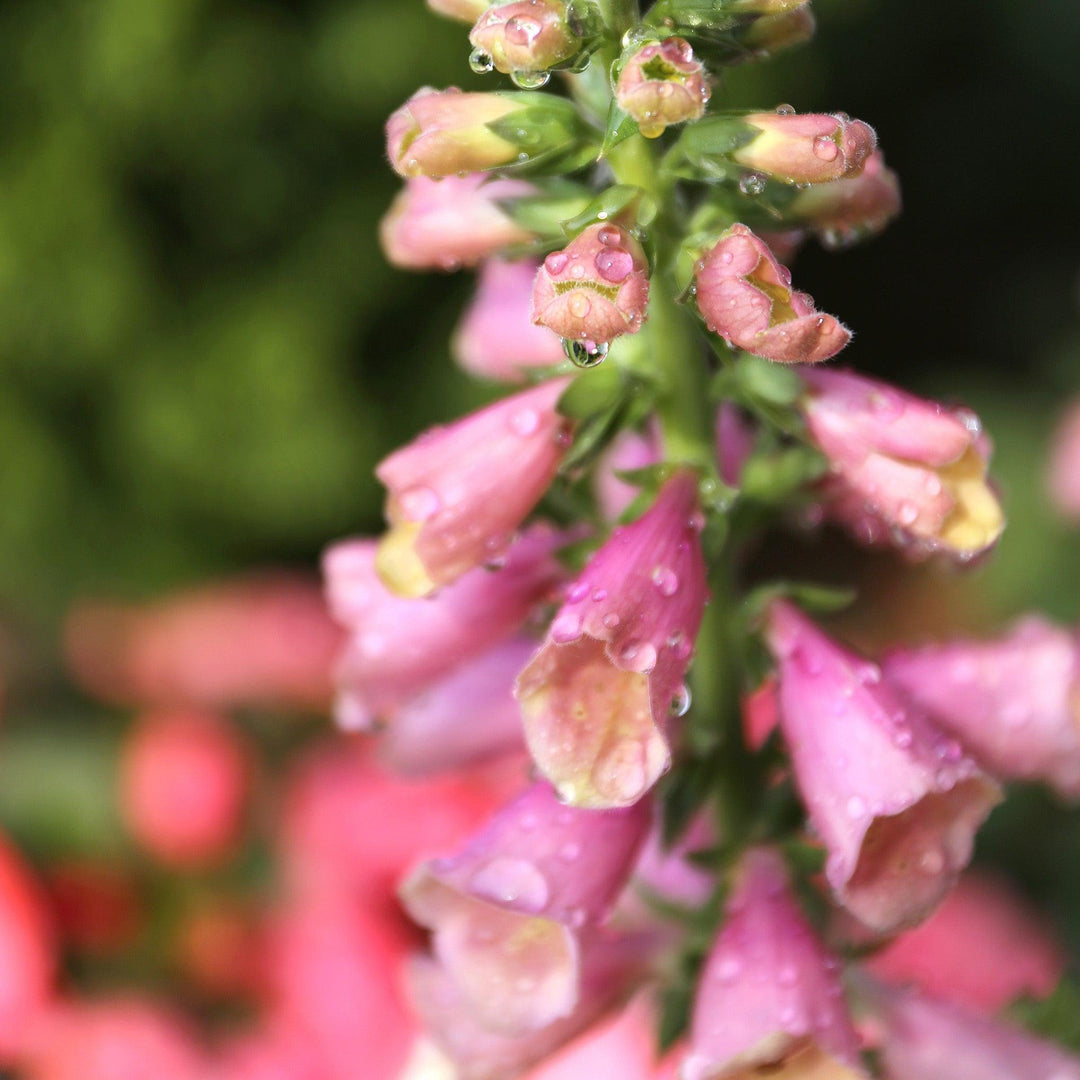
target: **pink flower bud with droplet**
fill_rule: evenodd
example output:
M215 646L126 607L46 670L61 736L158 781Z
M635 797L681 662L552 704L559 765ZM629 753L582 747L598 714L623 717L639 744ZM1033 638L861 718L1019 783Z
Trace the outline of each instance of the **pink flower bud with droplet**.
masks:
M816 21L808 5L803 1L803 6L763 16L742 28L739 37L740 44L754 57L764 58L782 50L807 42L812 38L816 29Z
M582 42L568 23L566 3L561 0L511 0L487 8L479 17L469 36L470 43L491 57L495 69L506 74L518 72L541 72L570 59L579 51Z
M871 542L899 538L917 552L945 551L966 559L986 550L997 540L1005 524L1000 505L986 478L989 450L977 419L972 413L916 397L891 385L844 371L813 370L802 373L809 390L801 405L811 439L827 457L833 470L825 488L831 512Z
M838 961L826 953L789 892L787 876L781 856L769 849L751 849L740 863L722 927L708 958L698 989L693 1014L690 1051L681 1069L680 1080L716 1080L765 1074L789 1077L827 1077L831 1080L855 1080L866 1075L860 1064L858 1039L844 1002Z
M1002 1021L996 1021L957 1006L906 993L881 989L875 996L875 1020L882 1026L881 1055L889 1080L942 1080L945 1076L965 1080L1080 1080L1080 1060L1056 1045Z
M647 800L625 809L602 811L582 810L561 805L548 783L538 782L505 807L458 854L422 864L407 879L399 893L408 912L420 924L432 930L434 952L466 1000L469 1013L483 1026L508 1036L536 1030L573 1014L580 999L581 936L603 921L628 878L651 822L652 808Z
M899 180L896 173L885 165L884 154L876 149L868 158L860 175L811 186L799 192L786 211L792 218L804 223L829 247L840 247L881 231L902 210Z
M787 183L820 183L858 175L876 145L876 135L870 126L858 120L851 120L842 114L837 115L764 112L748 114L742 120L758 133L731 153L732 159L746 167Z
M895 984L912 984L925 993L991 1015L1023 997L1047 998L1054 991L1065 971L1065 953L1047 926L1045 915L1027 904L1002 877L973 872L963 875L954 890L928 920L894 940L867 961L865 966L880 978Z
M457 328L452 344L453 357L464 369L479 377L508 382L523 382L527 372L534 369L554 367L566 360L560 338L544 327L533 324L531 317L531 301L534 282L539 264L531 260L511 262L492 258L483 264L476 293Z
M1069 407L1056 426L1047 470L1047 488L1055 509L1070 522L1080 522L1080 402L1074 402Z
M834 357L850 340L851 334L835 317L817 312L809 295L792 290L790 272L778 262L766 243L744 225L737 224L725 231L697 265L695 278L697 305L709 329L744 350L775 361L793 363L815 363Z
M827 848L826 876L839 902L867 926L883 933L912 925L925 918L944 897L970 859L975 831L1001 798L1001 790L966 757L960 743L939 730L919 712L907 706L874 665L838 646L791 604L776 601L770 609L767 639L778 664L780 725L792 762L795 779L812 823Z
M182 867L216 865L231 856L239 841L252 770L251 752L236 730L220 716L186 710L148 714L140 719L124 747L120 781L122 817L129 831L147 851L166 864Z
M614 224L597 223L588 227L565 248L547 256L536 277L533 293L533 322L550 329L565 339L606 343L621 335L638 333L645 319L649 290L648 267L642 247L628 231Z
M368 540L341 541L325 553L323 563L329 610L350 634L337 670L338 692L336 714L339 725L348 730L370 729L377 720L392 720L398 708L517 630L533 607L547 596L563 576L553 553L561 538L547 526L534 526L508 549L505 565L493 572L479 567L425 601L403 599L387 590L376 573L376 543ZM460 632L463 624L471 627L467 636Z
M1006 635L995 640L954 642L894 651L884 661L885 674L942 727L961 740L987 770L1006 779L1040 780L1051 784L1065 799L1080 800L1080 641L1074 631L1062 629L1035 615L1019 621Z
M527 744L540 772L552 782L565 802L585 808L626 806L643 797L669 765L670 751L666 732L670 715L686 697L683 683L707 597L700 533L704 521L698 506L696 475L684 470L665 482L652 507L634 523L616 529L570 588L541 649L519 678L516 693L522 709Z
M508 246L528 243L534 236L516 223L499 207L499 201L528 195L536 189L524 182L512 180L489 180L481 173L462 177L451 176L438 181L419 176L409 180L380 223L379 234L384 253L391 263L402 268L455 270L463 266L472 266Z
M651 138L657 137L670 125L698 119L703 115L712 92L704 65L696 58L689 43L681 37L670 37L662 41L648 43L626 60L619 75L615 93L618 105L637 121L642 135Z
M383 460L374 471L387 490L386 515L391 527L380 544L376 564L381 578L392 591L407 597L422 597L452 582L477 566L497 562L504 554L515 533L549 487L569 446L569 422L557 412L557 403L571 380L559 378L510 396L442 428L434 428Z
M428 7L439 14L464 22L473 23L482 15L489 5L490 0L427 0Z

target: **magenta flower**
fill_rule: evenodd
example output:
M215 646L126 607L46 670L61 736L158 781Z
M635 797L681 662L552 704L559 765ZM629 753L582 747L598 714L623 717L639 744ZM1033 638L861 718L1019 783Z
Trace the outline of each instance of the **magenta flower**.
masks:
M379 545L376 568L388 588L403 596L421 597L456 580L472 568L501 559L518 528L548 488L569 444L569 424L555 409L570 380L561 377L500 400L446 427L434 428L383 460L376 468L376 475L389 491L385 511L391 527Z
M498 756L525 750L519 707L512 694L516 677L536 649L535 640L516 636L469 661L401 707L380 744L380 756L395 772L418 776L451 771Z
M643 324L649 295L648 266L641 246L628 231L613 224L598 223L588 227L564 249L548 255L537 274L533 292L533 322L554 331L565 339L606 343L621 335L637 333Z
M503 73L544 71L572 58L579 50L581 43L569 24L564 0L511 0L491 5L479 17L469 36L470 43L490 56L495 69Z
M473 266L506 247L528 243L534 236L515 223L499 206L499 201L528 195L534 191L530 184L513 180L489 180L482 174L471 174L463 177L450 176L440 180L418 177L408 180L380 224L379 232L382 248L389 262L402 268L419 270L430 269L455 270L463 266Z
M510 548L505 565L495 572L477 568L430 600L405 600L387 591L375 573L376 543L368 540L343 541L328 549L323 560L328 605L333 616L350 634L337 670L338 694L336 713L339 724L348 730L369 729L379 720L391 719L399 708L461 665L478 656L517 630L533 606L550 593L563 574L552 554L560 538L546 526L533 527Z
M733 403L724 400L717 409L715 427L715 448L718 471L723 482L736 488L740 484L743 468L753 449L754 439L754 430L747 419Z
M534 1031L573 1014L581 997L581 933L602 923L628 878L651 821L652 806L646 801L624 809L603 811L581 810L561 805L549 785L539 781L505 807L457 855L424 863L408 877L401 890L402 901L412 918L432 930L434 952L466 1000L468 1010L483 1027L508 1036Z
M752 849L744 856L727 909L727 918L710 954L699 985L693 1014L690 1051L682 1067L681 1080L717 1080L761 1075L850 1080L866 1075L859 1065L858 1040L844 1002L838 962L825 952L788 891L787 875L780 855L768 849Z
M777 261L766 243L744 225L737 224L725 231L697 265L695 278L697 305L709 329L746 351L779 362L816 363L833 357L848 343L852 335L835 317L817 312L809 295L792 290L790 272Z
M594 475L594 489L598 505L605 520L614 521L622 515L641 492L641 488L624 480L617 474L643 469L657 464L660 454L659 438L653 432L640 433L632 429L623 429L598 462Z
M832 512L870 542L896 536L913 549L926 552L945 551L966 559L986 550L997 540L1005 524L1000 505L986 478L989 449L974 415L914 396L887 384L845 371L815 370L802 373L809 391L801 404L810 437L830 460L833 472L826 487Z
M1053 504L1058 513L1073 523L1080 521L1080 402L1073 402L1060 419L1055 429L1047 471L1047 488Z
M703 115L712 92L704 66L694 55L690 44L681 37L670 37L662 41L651 42L629 57L620 72L615 92L618 105L637 121L642 135L651 138L657 137L670 125L698 119Z
M835 644L789 603L776 602L770 610L768 639L779 669L780 724L790 753L796 781L812 822L828 851L826 876L839 901L867 926L884 933L917 923L937 905L971 857L974 833L1001 796L1000 789L965 756L959 743L938 730L921 713L906 707L875 666Z
M626 806L639 799L668 767L670 752L665 731L674 700L684 696L683 682L706 601L705 570L699 534L702 521L698 507L696 476L680 471L664 485L651 509L633 524L616 529L609 541L593 556L551 624L545 644L519 678L516 692L523 712L527 744L538 767L568 803L588 807Z
M958 1080L1080 1080L1080 1060L1051 1043L1035 1037L1003 1022L993 1020L962 1008L915 995L879 990L874 996L879 1012L877 1019L884 1025L882 1056L890 1080L941 1080L946 1076Z
M1076 634L1034 616L1023 619L1001 639L989 641L961 641L893 652L884 663L886 675L948 732L956 736L987 770L1006 779L1042 780L1052 785L1065 799L1080 799L1080 642Z
M531 309L533 286L539 264L531 260L511 262L492 258L483 264L476 293L457 329L452 345L453 357L466 370L479 377L507 382L523 382L528 370L553 367L565 361L561 340L549 330L532 322Z
M749 114L742 119L759 133L732 153L732 159L745 166L791 184L820 183L858 175L862 171L864 163L876 146L876 136L872 128L863 122L838 115L764 112Z

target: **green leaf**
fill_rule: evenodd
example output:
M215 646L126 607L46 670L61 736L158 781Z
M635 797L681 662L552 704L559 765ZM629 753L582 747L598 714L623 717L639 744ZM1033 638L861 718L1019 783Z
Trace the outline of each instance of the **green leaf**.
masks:
M738 387L744 395L757 401L779 406L792 406L800 399L805 389L803 382L791 368L750 354L742 354L736 368L736 379Z
M1009 1013L1012 1018L1033 1033L1052 1040L1075 1052L1080 1052L1080 985L1066 975L1061 981L1051 996L1043 1000L1024 998L1010 1008Z
M641 189L631 185L614 185L593 199L577 214L562 223L563 232L569 237L574 237L590 225L603 221L621 222L628 226L633 224L648 225L655 219L657 208L654 200Z
M557 181L539 194L507 199L497 201L500 209L518 225L529 231L545 237L563 239L563 222L580 214L593 197L587 189L571 182Z
M804 492L806 488L817 481L827 472L828 464L822 455L814 449L806 446L791 446L771 452L753 454L744 465L741 478L741 490L743 497L770 505L779 505Z
M748 625L754 624L761 616L770 603L777 599L787 599L796 603L812 614L823 615L840 611L851 605L857 597L856 590L846 587L837 587L811 583L788 581L774 581L757 587L748 594L744 601L743 609L744 617Z
M638 133L639 129L637 121L618 106L617 101L613 99L610 105L603 140L600 151L600 156L604 157L614 148L631 136Z

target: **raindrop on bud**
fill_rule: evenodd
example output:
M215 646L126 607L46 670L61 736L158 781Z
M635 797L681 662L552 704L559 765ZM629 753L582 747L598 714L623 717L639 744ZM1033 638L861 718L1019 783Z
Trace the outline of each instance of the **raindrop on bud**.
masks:
M489 74L494 68L494 64L492 56L480 48L476 48L470 53L469 60L469 65L472 71L477 74Z

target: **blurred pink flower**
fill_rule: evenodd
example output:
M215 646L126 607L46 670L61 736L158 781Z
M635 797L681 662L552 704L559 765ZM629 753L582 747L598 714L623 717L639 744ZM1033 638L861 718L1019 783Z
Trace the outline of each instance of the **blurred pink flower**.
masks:
M606 520L615 522L641 493L641 488L622 480L617 474L620 470L629 472L649 467L658 463L660 451L658 438L652 432L640 433L632 429L623 429L598 462L594 474L594 488L601 513Z
M1080 402L1073 402L1060 418L1054 432L1046 478L1047 487L1054 507L1063 517L1073 522L1080 521Z

